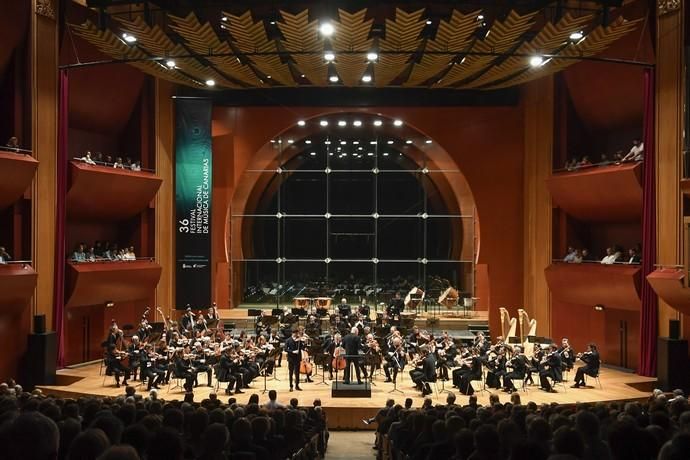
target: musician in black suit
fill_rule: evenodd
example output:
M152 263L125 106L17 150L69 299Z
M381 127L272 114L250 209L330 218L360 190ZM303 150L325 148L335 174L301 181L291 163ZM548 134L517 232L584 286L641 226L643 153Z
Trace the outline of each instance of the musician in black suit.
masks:
M394 296L389 303L386 312L391 320L394 319L399 319L400 313L402 313L404 309L404 301L401 297L400 292L396 292Z
M396 381L398 372L403 369L406 363L406 356L402 344L402 339L399 337L394 337L386 355L386 363L384 366L384 370L386 377L385 382L389 382ZM392 372L392 381L391 378L391 370Z
M180 321L181 331L183 333L192 331L195 323L194 317L196 317L192 311L191 306L187 305L185 314L181 317Z
M549 354L545 356L540 365L539 374L540 372L540 385L543 390L551 393L556 392L553 388L549 378L555 383L562 381L562 361L559 353L557 352L558 348L556 344L551 344Z
M416 384L416 388L422 391L422 397L432 393L429 383L436 381L436 361L434 355L428 351L428 347L425 345L420 347L420 353L422 357L421 367L416 368L410 372L411 380Z
M523 352L522 347L517 344L514 348L514 356L510 359L506 365L508 372L503 378L504 391L511 393L517 390L513 382L514 379L524 380L527 367L527 359Z
M120 362L120 355L114 344L109 344L105 355L106 375L115 375L116 385L119 389L120 385L120 375L124 374L123 384L126 386L130 375L130 370Z
M600 356L597 347L593 342L588 345L588 351L579 356L580 360L584 362L585 366L578 367L575 377L575 383L571 388L578 388L585 386L585 374L595 378L599 375L600 365Z
M195 374L194 370L191 365L188 364L188 360L184 359L183 350L178 350L175 355L174 361L175 375L176 377L185 379L184 389L188 391L192 391L195 378Z
M244 385L242 373L239 372L237 359L233 359L231 355L232 351L231 346L224 349L216 369L216 374L219 382L228 382L228 385L225 391L227 395L232 393L233 384L236 388L235 394L239 394L244 393L240 390Z
M343 348L345 349L346 357L346 367L344 371L344 383L349 385L351 376L351 365L355 366L355 370L358 384L361 384L360 366L359 363L360 359L359 356L359 352L362 347L362 344L358 329L354 326L348 335L345 336L342 340Z
M144 350L139 353L140 377L142 381L146 379L148 383L147 391L149 391L153 388L159 389L159 384L165 379L165 371L156 366L156 357L151 344L146 344Z
M477 350L473 348L470 357L464 358L465 364L459 368L454 370L452 374L453 385L457 387L463 395L470 395L474 394L474 390L470 382L482 379L482 363L480 358L477 354Z
M287 355L289 374L289 379L290 391L293 391L293 380L295 385L296 390L301 391L299 384L299 377L300 365L304 343L299 337L299 333L297 329L292 332L292 336L287 339L285 343L285 350Z

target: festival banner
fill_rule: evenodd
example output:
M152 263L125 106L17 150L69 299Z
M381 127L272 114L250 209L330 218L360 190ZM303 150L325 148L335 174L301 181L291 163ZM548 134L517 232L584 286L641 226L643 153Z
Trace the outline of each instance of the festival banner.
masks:
M189 303L194 309L208 307L211 303L211 219L212 178L211 122L212 102L206 99L195 99L175 98L176 119L175 140L176 241L176 309L184 309Z

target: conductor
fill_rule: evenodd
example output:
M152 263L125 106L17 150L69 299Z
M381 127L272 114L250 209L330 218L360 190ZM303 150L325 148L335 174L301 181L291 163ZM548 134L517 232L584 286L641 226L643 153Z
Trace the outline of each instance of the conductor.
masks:
M355 369L358 384L361 384L359 357L359 351L362 345L361 339L358 334L359 334L358 327L352 327L350 334L346 335L342 340L342 344L346 354L346 366L344 372L344 383L349 385L351 377L351 365L353 365Z

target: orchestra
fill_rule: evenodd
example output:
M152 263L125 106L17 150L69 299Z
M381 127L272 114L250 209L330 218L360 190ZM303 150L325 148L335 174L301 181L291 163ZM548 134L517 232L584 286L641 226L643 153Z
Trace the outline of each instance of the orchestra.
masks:
M472 396L477 381L485 388L501 389L509 393L517 391L515 381L534 384L533 374L538 374L540 387L546 392L555 392L554 384L563 382L563 373L573 369L577 360L585 364L577 368L573 388L585 387L585 376L598 377L600 360L596 345L590 344L586 353L577 354L565 337L558 343L535 343L527 356L524 345L509 345L498 335L493 343L484 332L478 331L471 340L452 337L446 330L435 335L399 319L405 305L397 292L382 313L372 312L364 300L356 309L352 309L345 298L329 312L318 312L318 305L298 316L285 308L277 319L263 310L256 318L254 332L225 330L215 306L195 312L188 305L177 322L156 306L163 324L148 322L149 308L144 311L135 334L128 338L113 320L103 345L106 375L114 376L116 387L130 379L146 381L148 390L170 383L171 378L184 381L184 389L189 392L199 385L198 374L205 374L205 384L212 388L215 377L218 383L227 383L226 394L241 393L257 378L272 376L281 365L283 354L287 357L290 390L302 390L301 381L309 384L316 368L331 380L342 378L343 383L371 381L383 373L386 383L396 383L401 371L408 367L411 380L422 395L431 393L429 382L452 380L452 384L463 394Z

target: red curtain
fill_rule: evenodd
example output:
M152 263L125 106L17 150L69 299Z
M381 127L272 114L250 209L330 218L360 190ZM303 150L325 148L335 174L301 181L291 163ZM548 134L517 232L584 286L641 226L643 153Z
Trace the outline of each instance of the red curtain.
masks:
M58 127L58 139L56 169L57 178L56 183L56 203L55 256L54 301L53 309L55 329L57 337L57 364L58 368L64 367L64 326L65 294L64 290L65 280L65 240L66 199L67 187L68 143L68 132L69 86L68 71L63 69L59 75Z
M658 299L645 277L653 271L656 263L656 224L655 163L655 81L653 69L646 69L644 75L644 127L643 131L644 153L644 180L643 203L642 236L642 302L640 322L640 343L638 373L644 376L656 376L657 359L656 350L658 331Z

